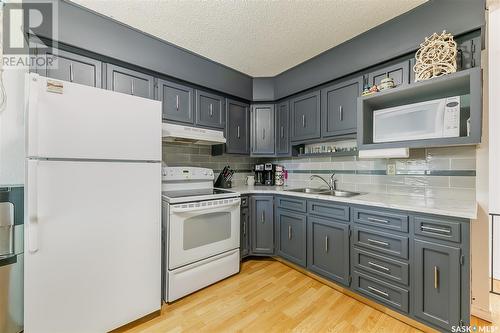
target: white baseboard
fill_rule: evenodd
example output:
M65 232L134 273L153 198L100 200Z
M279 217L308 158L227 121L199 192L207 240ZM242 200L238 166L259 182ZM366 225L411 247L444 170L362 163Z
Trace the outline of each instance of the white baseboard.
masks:
M471 305L471 315L475 316L483 320L490 322L492 322L492 314L490 310L489 309L487 310L481 308L473 305Z

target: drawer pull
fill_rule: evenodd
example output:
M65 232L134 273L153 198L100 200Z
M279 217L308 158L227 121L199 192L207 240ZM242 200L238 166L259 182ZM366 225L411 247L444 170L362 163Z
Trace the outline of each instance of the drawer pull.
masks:
M437 289L439 288L439 271L437 266L434 266L434 288Z
M386 298L389 298L389 294L378 289L374 288L370 286L368 286L368 289Z
M325 236L325 252L327 253L329 248L329 244L328 240L329 242L328 236Z
M389 247L390 244L386 242L370 239L367 239L369 243L380 245L387 247Z
M388 224L391 223L387 220L381 219L370 217L368 217L367 220L371 222L380 223Z
M371 266L384 271L389 272L390 270L390 269L384 266L380 265L377 264L369 261L368 264Z
M438 228L426 226L422 225L421 228L422 231L425 232L435 232L449 234L451 233L451 230L449 229Z

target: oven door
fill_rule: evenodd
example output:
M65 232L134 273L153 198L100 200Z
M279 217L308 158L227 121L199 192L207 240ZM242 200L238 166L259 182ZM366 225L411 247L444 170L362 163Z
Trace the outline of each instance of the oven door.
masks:
M213 200L193 203L175 204L170 206L169 221L169 239L168 268L170 270L207 258L239 247L240 231L240 198L231 198L229 199Z

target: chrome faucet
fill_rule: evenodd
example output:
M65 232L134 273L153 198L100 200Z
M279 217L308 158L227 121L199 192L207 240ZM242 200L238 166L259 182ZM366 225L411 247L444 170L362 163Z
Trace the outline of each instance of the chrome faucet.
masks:
M337 190L337 179L335 179L335 173L333 173L330 177L330 183L329 183L323 178L317 175L312 175L310 176L310 180L312 180L315 178L317 178L321 180L327 184L329 188L330 191L334 191Z

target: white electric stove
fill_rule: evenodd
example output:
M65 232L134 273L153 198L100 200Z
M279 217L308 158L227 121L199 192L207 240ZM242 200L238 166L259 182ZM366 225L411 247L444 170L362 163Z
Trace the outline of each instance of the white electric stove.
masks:
M164 167L162 173L162 212L163 228L162 232L163 248L163 297L166 302L171 302L202 288L239 272L240 209L240 194L226 190L213 188L214 174L211 169L191 167Z

